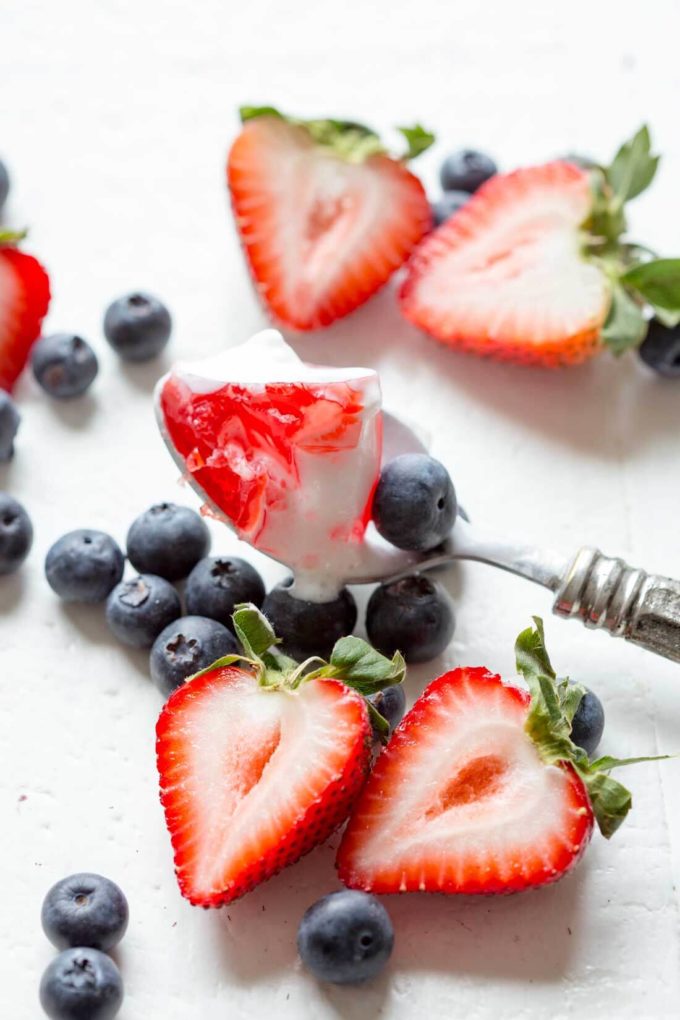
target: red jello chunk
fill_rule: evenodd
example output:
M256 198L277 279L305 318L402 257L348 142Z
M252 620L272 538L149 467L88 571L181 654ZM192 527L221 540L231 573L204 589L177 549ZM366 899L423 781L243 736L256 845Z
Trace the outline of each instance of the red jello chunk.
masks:
M165 424L171 440L199 485L244 537L253 543L265 524L268 511L284 507L287 492L298 487L300 483L296 453L301 452L323 455L356 448L361 436L362 394L344 381L323 385L304 385L293 383L269 383L250 388L235 384L226 384L213 392L197 393L175 376L170 376L163 386L160 401ZM370 515L370 498L354 530L363 534Z

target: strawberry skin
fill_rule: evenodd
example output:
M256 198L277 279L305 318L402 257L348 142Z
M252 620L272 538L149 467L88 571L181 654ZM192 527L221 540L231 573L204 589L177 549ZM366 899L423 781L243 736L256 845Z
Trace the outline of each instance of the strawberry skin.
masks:
M45 270L36 259L20 251L13 244L3 245L0 240L0 387L10 392L27 361L31 348L40 335L42 321L47 312L50 298L49 279Z
M353 311L386 283L431 226L430 207L421 183L401 162L382 154L374 154L360 162L351 162L316 144L303 127L266 115L245 123L228 156L227 177L236 224L255 285L265 306L276 321L300 332L324 327Z
M164 707L157 725L157 759L162 803L174 851L176 873L182 894L193 904L215 908L236 899L299 858L328 837L344 821L365 780L370 761L371 731L364 699L337 680L309 680L294 691L263 689L253 674L234 666L217 668L200 675L176 690Z
M601 270L582 256L582 226L591 213L593 202L588 173L570 163L560 161L492 177L455 215L425 238L413 254L400 293L401 310L411 322L446 344L482 355L510 361L547 366L579 363L593 355L600 347L599 337L611 302L610 286Z
M416 891L471 894L510 893L556 881L575 865L587 845L593 829L593 815L585 786L570 764L545 766L524 727L530 704L529 694L481 668L466 668L447 673L432 682L401 723L379 759L353 811L337 854L339 876L348 886L376 893Z

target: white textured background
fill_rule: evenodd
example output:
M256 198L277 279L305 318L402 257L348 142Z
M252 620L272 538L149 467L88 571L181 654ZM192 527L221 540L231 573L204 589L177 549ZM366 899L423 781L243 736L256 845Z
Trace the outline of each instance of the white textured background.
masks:
M299 916L311 901L336 885L327 847L220 914L191 910L176 893L155 783L152 734L160 700L147 678L145 659L110 642L99 611L62 608L42 580L43 553L59 534L76 526L102 527L122 541L130 519L156 499L184 497L153 425L149 393L162 364L127 371L106 349L101 334L102 309L117 293L140 287L157 291L177 320L171 355L203 355L244 338L264 321L249 286L226 207L222 167L240 102L276 102L295 113L345 115L384 127L419 119L438 130L441 143L417 165L435 191L437 165L448 147L471 143L495 153L504 168L577 149L604 158L646 118L665 157L656 188L636 203L632 220L641 238L670 254L680 250L678 122L680 7L671 0L641 6L625 0L555 2L346 0L342 3L205 0L5 0L0 7L0 151L15 175L8 219L31 226L30 247L50 268L55 293L47 328L82 331L101 355L101 373L90 398L65 406L52 405L27 377L17 390L24 417L15 463L0 472L0 485L26 502L36 525L36 547L24 571L0 584L0 874L0 1016L33 1020L40 973L52 955L39 927L39 903L51 882L77 869L98 870L120 881L131 899L132 925L118 956L128 989L121 1020L216 1020L266 1016L288 1020L464 1018L676 1018L680 994L677 879L680 875L680 762L641 766L626 773L636 799L630 821L609 845L597 837L578 872L554 888L509 899L460 900L417 896L390 900L398 940L385 978L361 990L319 988L295 963L294 937ZM387 401L430 428L470 513L484 525L570 550L587 541L653 570L680 575L679 502L680 384L659 383L628 358L555 374L483 363L442 350L400 321L390 288L352 318L324 334L295 341L300 353L318 361L371 364L381 369ZM680 750L680 667L553 619L547 630L556 664L601 692L609 715L604 750L626 755ZM473 564L449 578L460 611L456 639L441 663L411 671L411 697L441 667L465 662L513 673L512 642L532 612L550 612L546 592ZM234 548L228 533L215 529L215 549Z

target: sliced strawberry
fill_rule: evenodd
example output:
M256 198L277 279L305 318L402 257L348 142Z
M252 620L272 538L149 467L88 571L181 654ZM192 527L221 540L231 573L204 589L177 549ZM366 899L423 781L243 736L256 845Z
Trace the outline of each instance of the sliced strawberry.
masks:
M265 305L276 320L299 331L323 327L354 310L380 288L403 262L431 224L430 208L421 183L401 162L386 155L374 134L361 126L328 121L293 122L268 109L247 122L231 148L226 171L236 223L255 284Z
M47 312L50 298L49 279L44 269L36 259L20 251L15 244L17 236L0 232L0 388L10 391L27 362L31 348L40 335L42 321Z
M364 698L336 680L316 679L302 684L297 690L273 690L262 687L253 673L232 666L213 670L181 686L165 705L157 726L157 755L162 801L174 850L177 877L183 895L193 903L207 907L229 903L296 860L326 838L344 819L365 778L370 756L370 728Z
M573 866L584 851L593 829L593 815L584 783L570 763L546 765L525 729L530 703L530 695L481 668L455 669L432 682L404 719L380 758L353 812L338 853L339 875L348 886L378 893L421 891L453 893L509 893L557 880Z
M480 354L513 361L546 365L582 362L597 350L611 300L611 286L601 269L583 256L585 238L582 227L594 208L588 173L572 164L560 161L491 178L456 214L422 242L413 255L400 294L401 307L407 318L442 342Z

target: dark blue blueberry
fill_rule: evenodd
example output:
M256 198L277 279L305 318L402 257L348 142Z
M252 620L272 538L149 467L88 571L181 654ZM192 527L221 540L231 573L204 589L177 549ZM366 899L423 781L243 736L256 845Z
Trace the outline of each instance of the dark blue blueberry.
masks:
M48 892L43 903L41 916L43 929L50 942L59 949L74 947L90 947L106 952L114 948L123 937L127 928L129 916L128 902L121 889L115 883L100 875L91 873L78 873L70 876L56 883Z
M469 201L470 197L470 193L460 190L445 191L442 196L436 201L431 203L431 208L434 224L438 226L445 222Z
M33 349L31 360L32 370L38 383L47 394L58 399L69 399L82 395L91 385L98 373L98 360L90 345L81 337L71 334L55 334L42 338Z
M452 153L446 158L441 167L440 172L441 187L445 191L463 191L470 194L474 192L486 181L498 172L496 164L489 156L481 152L469 149L464 149Z
M120 973L110 957L96 949L79 947L68 949L59 954L49 965L43 975L40 987L40 1004L50 1020L112 1020L119 1012L123 999L123 985Z
M449 534L455 522L457 503L455 491L448 473L440 462L425 454L412 453L402 455L389 462L382 470L374 498L372 513L376 528L387 541L401 549L427 551L439 545Z
M238 653L239 647L233 634L221 623L201 616L189 615L178 619L167 626L156 639L150 652L150 665L151 679L166 698L189 677L226 655Z
M14 455L14 440L19 428L21 417L11 396L4 390L0 389L0 462L8 462Z
M16 500L7 493L0 492L0 575L9 574L17 570L26 558L31 548L33 540L33 529L31 521L24 507Z
M377 711L385 718L389 725L390 736L404 715L406 706L406 695L402 684L392 685L373 695L370 699Z
M154 574L173 581L185 578L201 558L206 556L211 542L209 530L201 516L189 508L165 502L153 506L136 518L130 527L127 537L127 552L130 562L139 572Z
M366 626L369 639L373 646L385 655L392 656L398 649L409 663L428 661L436 657L446 648L453 636L455 621L451 600L444 588L424 574L416 574L380 586L371 594L366 611Z
M152 295L142 292L134 292L117 299L107 308L104 319L104 334L110 345L123 360L134 362L143 362L156 357L165 347L169 340L172 328L171 316L163 303Z
M230 626L234 607L240 603L252 603L260 607L265 597L265 586L259 574L251 564L238 557L224 556L220 557L206 557L198 562L188 577L185 590L187 612L192 615L208 617Z
M181 605L179 596L173 586L166 580L157 576L146 574L118 584L109 595L106 606L106 619L109 627L116 638L126 645L138 648L150 648L161 631L181 615Z
M261 609L269 620L282 643L278 646L283 653L300 662L312 656L328 658L337 639L352 633L357 619L357 609L355 601L348 589L344 588L334 600L323 602L314 602L296 597L292 592L292 579L287 579L271 590L266 596Z
M673 327L667 327L657 320L652 318L646 337L639 348L639 355L645 364L659 374L668 378L680 378L680 324Z
M5 164L0 159L0 211L1 211L7 199L10 188L10 180L8 171Z
M391 955L394 943L394 933L391 920L383 905L375 896L355 890L347 889L332 893L315 902L303 915L298 931L297 940L298 951L304 964L318 980L339 984L352 984L362 982L374 977L382 970Z
M124 569L124 556L114 539L106 533L97 530L79 529L66 534L56 541L49 550L45 562L45 575L50 586L61 599L68 602L81 602L93 604L103 602L122 577Z
M593 755L601 740L605 723L605 718L603 706L599 698L591 690L587 689L580 703L572 721L571 739L578 746L585 750L589 757Z

